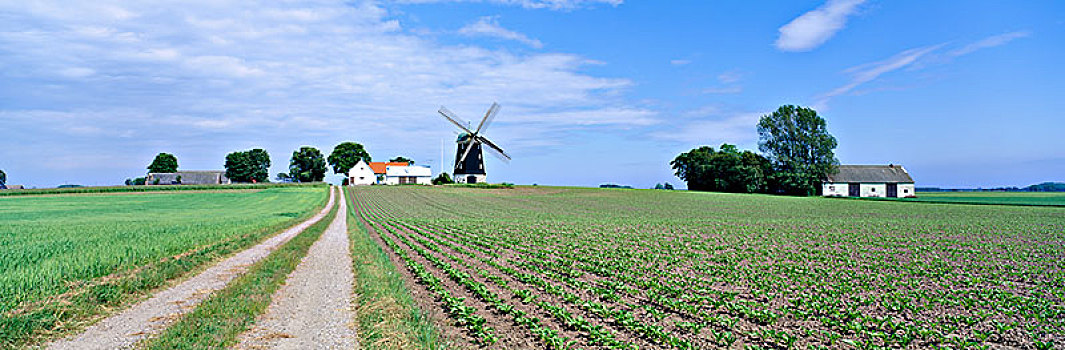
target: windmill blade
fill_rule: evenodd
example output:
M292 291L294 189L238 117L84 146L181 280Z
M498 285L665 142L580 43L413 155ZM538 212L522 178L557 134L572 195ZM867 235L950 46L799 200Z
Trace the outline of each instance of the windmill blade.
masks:
M477 141L476 139L471 139L467 144L467 148L461 157L457 158L456 161L456 165L457 165L463 162L471 151Z
M496 145L486 138L479 136L476 138L483 144L488 146L488 149L493 151L489 153L505 158L505 162L511 160L511 157L504 152L500 147Z
M453 114L453 113L442 106L438 112L440 114L467 133L472 135L476 133L471 131L465 126L463 121L458 117Z
M493 103L477 128L475 133L479 133L486 128L492 121L500 108L501 107L497 103Z

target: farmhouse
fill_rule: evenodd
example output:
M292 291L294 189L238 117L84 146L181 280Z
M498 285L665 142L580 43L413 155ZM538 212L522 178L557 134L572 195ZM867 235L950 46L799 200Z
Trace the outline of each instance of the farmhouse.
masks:
M373 169L364 161L360 160L357 164L350 169L347 175L348 177L348 184L353 186L362 185L371 185L377 183L377 177Z
M390 166L386 167L386 175L383 183L389 185L412 184L418 184L427 185L431 184L431 169L425 166L409 165L407 166Z
M904 197L915 197L914 181L905 169L901 165L840 165L837 172L828 176L827 180L823 182L822 192L825 197L887 197L891 198Z
M385 184L389 185L404 184L431 184L431 171L429 167L411 165L405 162L371 162L367 163L360 160L348 173L348 183L353 186L358 185L362 185Z
M151 185L172 185L176 184L189 185L214 184L230 184L231 182L225 175L225 171L180 171L172 173L149 173L146 178L146 184Z

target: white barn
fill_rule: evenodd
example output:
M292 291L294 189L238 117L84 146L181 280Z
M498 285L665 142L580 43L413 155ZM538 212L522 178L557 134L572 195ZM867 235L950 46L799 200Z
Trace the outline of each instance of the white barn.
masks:
M840 165L837 172L828 176L827 180L823 182L822 194L827 197L880 197L893 198L916 197L914 181L902 165Z
M432 176L431 169L425 166L409 165L407 166L387 166L383 184L389 185L412 184L430 185Z
M364 161L360 160L357 164L350 169L348 173L348 183L353 186L360 185L371 185L377 183L377 178L371 167Z

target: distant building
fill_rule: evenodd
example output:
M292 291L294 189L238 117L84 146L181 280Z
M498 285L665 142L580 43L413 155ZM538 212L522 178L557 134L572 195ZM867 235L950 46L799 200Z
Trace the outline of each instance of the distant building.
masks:
M382 184L391 185L414 184L430 185L432 173L430 168L425 166L409 165L402 166L386 166L386 175Z
M377 177L373 169L364 161L360 160L355 166L350 169L347 175L348 177L348 184L353 186L364 185L371 185L377 183Z
M225 184L230 184L231 180L225 176L225 171L181 171L172 173L149 173L146 178L145 185L175 185L179 184L184 185Z
M367 163L360 160L348 173L348 183L353 186L378 184L383 185L416 184L431 184L431 168L424 166L411 165L406 162L371 162Z
M910 197L915 197L915 190L914 181L905 169L899 165L840 165L837 172L829 175L827 180L823 182L823 195L829 197L885 197L889 198Z
M20 190L24 189L24 185L9 185L1 183L0 184L0 190L5 190L3 189L10 190Z

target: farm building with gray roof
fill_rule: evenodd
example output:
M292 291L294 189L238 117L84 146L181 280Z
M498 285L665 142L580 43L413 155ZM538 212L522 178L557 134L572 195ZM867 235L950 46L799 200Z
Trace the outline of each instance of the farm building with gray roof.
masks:
M190 185L213 184L230 184L231 182L225 175L225 171L181 171L172 173L148 173L145 184L150 185L170 185L177 184Z
M915 197L915 188L914 181L908 172L901 165L840 165L837 172L829 175L823 183L822 192L824 196L837 197L885 197L889 198L908 197Z

